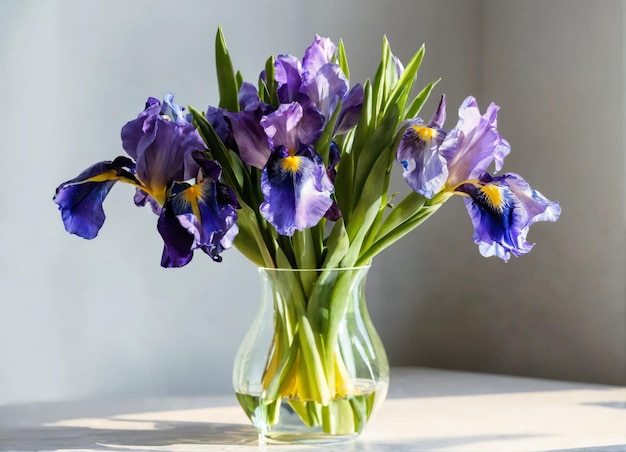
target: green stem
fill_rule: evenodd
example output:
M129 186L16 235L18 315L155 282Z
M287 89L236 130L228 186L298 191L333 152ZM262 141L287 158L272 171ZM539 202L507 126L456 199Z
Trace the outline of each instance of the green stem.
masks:
M421 209L414 215L384 236L376 241L371 247L367 248L363 254L357 259L356 265L365 265L371 262L374 257L388 247L413 230L438 210L441 204L431 206L426 206Z

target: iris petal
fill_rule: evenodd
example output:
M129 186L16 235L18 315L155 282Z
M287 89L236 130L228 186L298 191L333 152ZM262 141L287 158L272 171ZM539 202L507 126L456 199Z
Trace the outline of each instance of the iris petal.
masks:
M165 189L170 180L181 181L193 178L197 172L198 167L190 156L192 151L207 148L192 124L180 124L161 118L156 118L154 128L155 138L148 147L138 148L137 161L137 176L151 190L152 194L160 203L164 203Z
M259 119L255 113L250 111L242 111L237 113L226 113L226 117L229 119L235 140L239 150L240 156L244 163L255 167L261 169L265 166L271 153L267 136L259 122Z
M149 133L149 129L152 128L148 120L157 116L161 110L161 103L156 99L151 97L147 100L145 109L139 114L137 118L126 123L121 132L122 145L124 149L133 159L137 159L137 151L140 141L152 141L154 138L154 133ZM148 133L148 137L144 136Z
M193 155L198 161L205 172L202 181L194 185L184 184L175 184L172 188L172 194L165 206L159 220L159 231L164 241L164 249L162 263L163 267L176 267L185 265L191 260L194 249L201 249L216 261L221 261L220 253L224 250L231 247L238 230L236 223L238 204L232 205L227 203L235 196L229 188L211 177L219 177L221 170L218 163L202 159L198 152ZM172 218L176 219L175 223Z
M481 254L486 257L496 256L506 261L513 255L517 257L529 252L535 244L527 243L526 238L531 224L540 221L556 221L560 215L561 209L558 202L550 201L537 191L531 188L525 180L516 174L512 173L506 173L498 177L493 177L486 173L480 177L478 184L464 184L458 189L470 196L464 199L474 227L474 241L478 244Z
M303 69L301 64L297 57L290 55L279 55L274 63L275 79L278 85L277 92L277 97L281 103L288 103L301 100L301 96L305 91L303 84Z
M320 68L316 75L310 81L307 86L307 93L309 97L323 116L327 119L331 117L339 101L348 91L348 82L345 76L337 64L326 64Z
M492 162L496 161L496 171L500 171L504 158L510 153L510 145L500 134L497 129L497 112L499 107L492 103L488 108L485 114L481 116L476 99L470 96L464 101L459 110L459 121L453 130L449 132L441 146L440 151L446 160L449 169L448 186L453 188L468 180L477 178L487 171Z
M443 140L445 133L441 130L427 126L419 119L412 122L406 130L397 151L397 160L404 166L403 177L414 191L430 199L441 190L448 177L448 169L444 158L439 152L439 146Z
M177 215L170 209L164 208L160 216L157 224L157 228L164 242L164 245L161 262L161 266L167 268L174 268L184 266L190 262L193 256L194 235L188 232L186 228L181 224Z
M86 239L92 239L96 237L105 220L105 216L102 204L110 190L117 181L123 181L139 187L139 181L133 176L134 166L133 161L125 157L119 157L112 161L106 161L97 163L86 169L77 177L62 184L56 189L56 193L53 199L60 209L65 229L70 233L75 234Z
M364 92L363 87L359 84L355 84L344 97L335 128L334 134L344 134L354 127L358 123L361 113L364 96Z
M269 138L270 145L275 149L281 146L296 152L301 146L307 146L313 143L318 139L322 132L324 123L324 118L314 107L310 102L304 105L294 102L293 103L280 105L278 109L270 115L264 116L261 120L261 125Z
M135 159L137 176L155 200L161 205L165 203L166 187L170 180L179 181L190 179L196 176L199 167L190 156L192 150L207 148L195 128L187 119L181 107L174 103L172 94L167 94L163 103L158 102L155 98L149 98L144 111L140 113L136 119L128 122L122 129L121 134L123 146L127 153Z
M306 72L308 80L314 78L322 67L330 62L336 50L335 44L328 38L321 37L316 34L314 41L305 51L302 62L302 67Z
M297 230L302 230L316 225L332 205L331 193L334 187L327 174L319 155L310 149L295 155L290 155L286 149L281 147L272 154L262 174L261 185L265 200L260 207L261 214L282 235L291 236Z
M446 99L445 94L442 94L438 107L430 121L428 122L429 127L438 128L442 128L445 122L446 118Z

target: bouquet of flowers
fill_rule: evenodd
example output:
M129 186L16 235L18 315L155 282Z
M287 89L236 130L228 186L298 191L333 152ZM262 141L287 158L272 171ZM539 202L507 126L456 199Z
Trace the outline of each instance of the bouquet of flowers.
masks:
M235 72L220 28L216 41L216 64L219 87L219 105L202 111L178 106L170 93L162 101L149 97L144 110L122 127L121 140L127 155L96 163L57 188L54 198L68 232L93 240L105 221L102 203L116 181L135 186L135 205L148 205L157 216L156 227L164 242L161 266L181 267L189 263L197 249L219 263L224 250L235 247L259 267L283 269L316 269L316 272L276 273L285 285L298 288L297 293L276 298L275 333L265 364L259 395L267 407L285 398L313 404L314 408L292 405L306 424L323 425L326 431L346 429L324 418L324 409L333 400L358 393L347 369L347 357L337 348L338 322L346 308L345 297L353 290L352 277L332 278L332 288L325 284L334 269L368 266L374 257L425 221L454 195L462 196L474 228L473 238L483 256L496 256L504 260L527 253L534 246L525 240L530 226L537 221L556 221L560 213L559 203L548 200L516 173L490 174L492 163L499 172L511 147L497 130L498 105L490 104L482 114L474 97L467 97L459 107L457 124L445 131L446 100L444 95L428 122L417 116L435 87L437 80L416 91L413 85L424 54L423 45L404 67L383 39L381 62L373 79L352 86L345 48L317 35L301 59L287 54L269 58L258 78L252 84ZM393 172L401 173L410 188L403 198L388 190ZM360 418L350 404L341 414L355 419L347 430L354 429ZM299 369L297 380L292 370Z

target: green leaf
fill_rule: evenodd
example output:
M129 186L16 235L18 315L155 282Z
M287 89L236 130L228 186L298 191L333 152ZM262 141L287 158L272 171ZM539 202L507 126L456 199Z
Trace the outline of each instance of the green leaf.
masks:
M406 66L404 71L391 91L385 105L385 109L395 104L398 105L401 110L404 110L404 106L410 93L417 73L421 65L425 49L423 44Z
M388 111L379 125L357 156L355 154L356 172L353 189L357 194L361 191L365 183L365 181L373 171L373 166L385 148L389 148L393 142L393 138L397 128L399 112L397 106L393 105ZM382 179L381 175L385 173L383 171L376 176Z
M256 225L250 225L247 219L247 214L239 214L237 223L239 230L233 244L243 255L256 265L260 267L265 267L269 264L264 260L264 255L260 248L252 229Z
M392 209L390 213L384 221L377 235L379 239L406 221L411 217L416 214L418 210L422 208L427 199L415 192L410 192L399 204Z
M214 158L220 163L227 185L234 189L240 199L246 201L242 191L243 183L243 172L242 163L237 156L232 157L230 152L224 145L212 126L203 114L193 107L187 106L193 118L196 128L210 150Z
M435 205L425 205L409 219L378 240L370 247L366 250L364 250L354 265L364 265L368 263L379 253L399 240L418 226L438 210L442 204Z
M346 228L350 241L350 245L347 253L342 262L342 266L353 266L361 252L361 248L363 241L371 226L374 222L381 208L385 194L385 177L383 177L388 167L387 163L388 157L385 152L381 152L377 160L372 168L369 176L366 181L354 211L351 216L350 222Z
M314 242L311 228L307 228L302 231L295 231L292 238L295 257L299 269L314 269L318 267L315 257L316 253L315 251L316 245ZM313 272L309 273L313 275Z
M216 70L220 99L219 106L229 111L235 112L239 111L237 81L231 60L229 55L221 26L217 30L215 46Z
M373 116L376 126L378 123L378 117L377 113L383 111L383 106L385 105L387 96L387 86L386 79L388 74L387 70L390 63L395 65L393 62L390 46L385 35L383 38L381 61L378 68L372 85L373 105Z
M262 267L273 268L275 264L262 233L259 223L253 209L246 205L242 205L242 208L238 212L238 217L237 224L239 228L239 232L233 244L247 257L256 264Z
M317 141L314 145L315 150L319 153L326 165L328 165L329 161L330 145L335 125L339 115L342 104L342 100L339 100L333 113L333 114L327 123L321 135Z
M274 56L270 56L266 61L265 66L265 73L266 79L265 83L269 94L268 104L269 103L278 109L279 103L277 93L277 84L275 80L274 64L275 62Z
M433 89L438 83L441 79L432 82L425 86L419 94L415 98L411 104L406 111L405 118L415 118L419 113L423 105L429 97Z
M237 87L237 91L238 93L241 87L244 82L244 80L243 76L240 71L237 71L236 76Z
M340 40L337 54L338 58L338 63L341 69L348 80L350 79L350 75L347 57L344 45L343 40Z
M353 143L350 151L353 155L353 160L358 161L361 150L369 138L375 127L373 119L372 110L373 106L372 102L372 86L369 80L366 80L364 87L364 99L358 123L355 129Z
M350 242L345 228L343 219L339 218L335 224L327 240L327 247L328 251L323 266L325 268L336 268L345 255L349 247Z

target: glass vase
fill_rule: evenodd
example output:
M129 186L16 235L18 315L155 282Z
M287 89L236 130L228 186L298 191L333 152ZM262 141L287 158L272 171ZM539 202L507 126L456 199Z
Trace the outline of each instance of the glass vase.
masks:
M358 436L386 397L389 379L389 366L384 348L368 314L365 298L365 283L369 266L355 268L310 270L260 269L263 291L260 309L236 356L233 375L234 388L240 403L247 415L258 430L260 443L325 443L350 440Z

